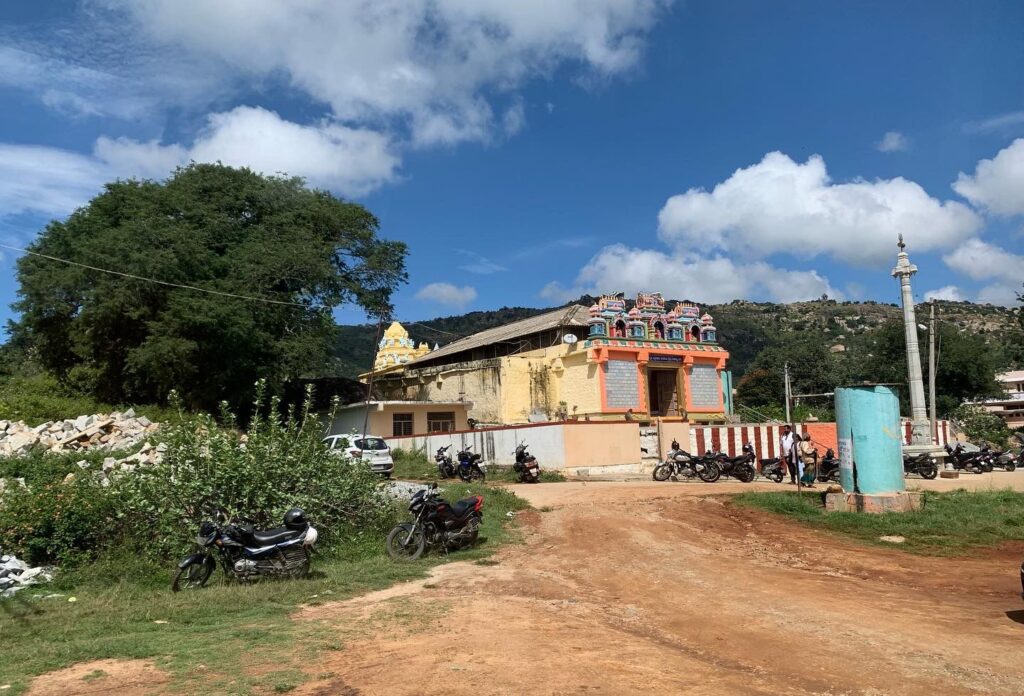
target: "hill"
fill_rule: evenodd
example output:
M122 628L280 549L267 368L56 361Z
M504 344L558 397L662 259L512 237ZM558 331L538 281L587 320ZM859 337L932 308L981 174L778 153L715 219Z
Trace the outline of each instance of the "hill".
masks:
M730 367L737 382L758 354L768 346L794 336L817 335L830 346L842 346L845 353L870 355L873 335L882 327L894 321L902 321L902 312L897 305L871 301L855 302L823 299L786 304L752 302L737 300L724 305L700 305L714 317L721 343L731 352ZM936 301L936 316L940 323L953 326L960 332L982 336L993 352L996 364L1002 369L1024 368L1024 337L1019 309L965 302ZM443 345L457 338L548 311L554 308L505 307L492 311L479 311L405 324L414 340ZM338 337L332 349L332 371L336 376L353 377L369 369L375 352L376 324L339 326ZM918 305L918 322L927 324L927 307ZM596 298L584 296L568 304L592 305Z

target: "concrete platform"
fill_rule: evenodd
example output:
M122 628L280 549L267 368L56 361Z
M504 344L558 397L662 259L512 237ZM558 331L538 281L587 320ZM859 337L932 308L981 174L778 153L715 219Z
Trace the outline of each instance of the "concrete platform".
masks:
M825 498L826 512L863 512L871 514L879 514L891 512L907 512L921 509L923 505L923 497L921 493L916 491L906 491L896 493L886 494L832 493L826 493Z

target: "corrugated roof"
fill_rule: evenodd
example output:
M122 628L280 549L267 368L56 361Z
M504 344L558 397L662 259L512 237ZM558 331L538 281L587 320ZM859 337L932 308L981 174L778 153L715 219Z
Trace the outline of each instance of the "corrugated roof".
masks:
M590 309L581 305L572 305L567 307L483 331L455 341L406 364L405 367L411 367L458 353L493 344L510 341L529 335L562 327L586 327Z

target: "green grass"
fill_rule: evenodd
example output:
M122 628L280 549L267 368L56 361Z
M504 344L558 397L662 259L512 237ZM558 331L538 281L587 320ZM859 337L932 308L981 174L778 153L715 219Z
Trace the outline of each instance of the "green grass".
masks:
M78 416L127 410L129 406L105 404L90 397L72 393L53 377L44 373L28 375L0 376L0 420L23 421L33 427L44 422L74 418ZM172 410L167 407L152 405L135 405L134 410L138 416L145 416L155 422L165 422L172 414Z
M118 574L114 559L66 576L53 587L27 589L0 604L0 686L11 685L5 695L23 692L33 676L83 661L107 658L154 658L159 666L170 671L178 690L197 691L197 677L209 693L251 693L268 687L281 694L291 690L315 674L306 673L318 652L344 649L344 636L337 627L313 622L293 622L288 615L298 606L339 600L425 575L432 566L449 561L486 559L501 543L518 541L518 532L505 513L526 508L526 502L505 490L454 483L444 489L451 501L474 493L485 495L484 518L480 543L472 549L449 554L431 553L415 563L404 564L391 561L384 551L384 535L376 534L354 539L332 557L314 556L310 579L272 582L247 587L226 583L220 570L208 588L174 595L169 589L173 568L162 569L162 575L131 579L145 568L137 565ZM279 671L258 677L246 676L244 666L278 662ZM66 596L49 599L31 599L31 595L59 592Z
M962 489L950 492L924 492L923 510L908 513L868 514L849 512L826 513L820 495L791 492L771 493L752 492L741 494L732 499L734 503L783 515L812 526L868 544L898 548L913 553L925 555L963 555L975 549L994 546L1006 541L1024 541L1024 495L1010 490L986 491L968 491ZM897 544L880 541L880 536L903 536L906 542Z

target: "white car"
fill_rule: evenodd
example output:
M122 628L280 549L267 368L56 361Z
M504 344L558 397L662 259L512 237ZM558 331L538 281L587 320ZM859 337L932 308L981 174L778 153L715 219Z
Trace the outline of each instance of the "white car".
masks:
M380 474L386 478L390 478L394 469L394 464L390 449L383 438L371 435L344 434L326 436L323 441L331 452L349 459L359 459L368 464L373 472Z

